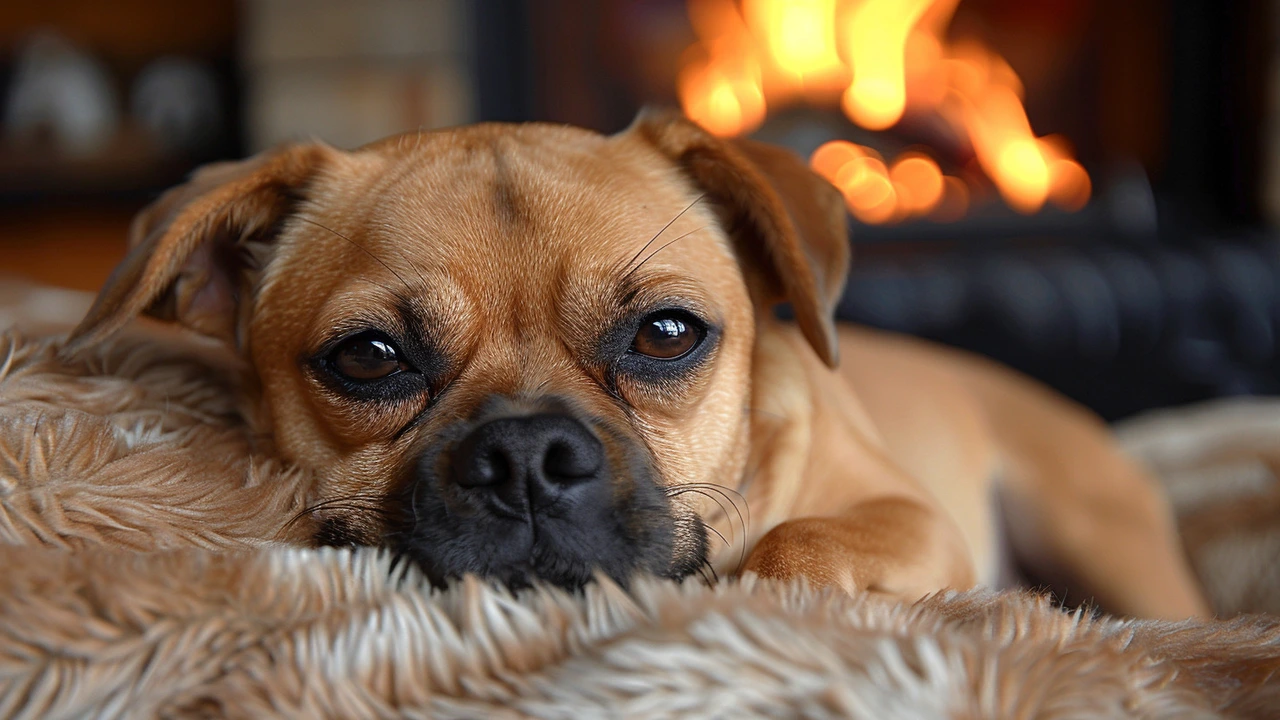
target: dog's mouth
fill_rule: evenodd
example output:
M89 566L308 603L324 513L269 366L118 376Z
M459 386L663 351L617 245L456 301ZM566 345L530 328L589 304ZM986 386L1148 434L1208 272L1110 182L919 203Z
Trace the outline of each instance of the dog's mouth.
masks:
M602 574L625 586L637 572L681 580L707 565L707 535L701 522L691 509L685 518L662 489L642 444L600 422L586 418L563 403L540 403L534 408L515 409L510 403L498 401L469 421L457 422L433 438L419 454L415 467L389 499L388 526L380 541L419 566L440 586L470 573L518 588L541 582L576 590ZM317 540L327 544L342 537L341 526L327 523Z

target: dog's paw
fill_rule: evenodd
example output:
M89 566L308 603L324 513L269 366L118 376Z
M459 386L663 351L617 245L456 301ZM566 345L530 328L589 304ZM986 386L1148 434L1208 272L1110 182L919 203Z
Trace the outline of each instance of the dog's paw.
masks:
M864 592L912 601L942 589L967 584L957 581L946 558L930 552L914 552L882 529L841 518L805 518L785 522L774 528L762 538L751 552L743 569L769 579L790 580L802 577L816 586L837 587L852 595Z

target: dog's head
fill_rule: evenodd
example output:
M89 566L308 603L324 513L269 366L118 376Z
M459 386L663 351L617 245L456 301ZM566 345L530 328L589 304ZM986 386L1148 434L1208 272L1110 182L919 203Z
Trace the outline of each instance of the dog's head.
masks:
M519 583L537 578L566 586L580 585L598 569L621 581L637 570L681 578L706 561L707 539L691 489L703 483L735 485L745 464L755 326L778 302L790 301L804 335L825 362L835 363L833 311L849 259L838 193L787 152L754 142L717 140L676 115L650 112L615 137L548 125L488 125L395 137L348 153L315 143L291 145L247 160L206 167L141 213L132 230L131 249L66 347L70 353L95 342L144 312L223 340L244 355L254 379L249 420L286 459L315 471L320 543L386 544L406 553L439 580L471 572Z

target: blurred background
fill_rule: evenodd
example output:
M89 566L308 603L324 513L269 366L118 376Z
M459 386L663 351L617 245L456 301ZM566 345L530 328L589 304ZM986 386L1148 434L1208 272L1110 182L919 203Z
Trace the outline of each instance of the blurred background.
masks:
M202 162L246 155L290 138L317 137L347 148L399 131L487 120L548 120L616 132L645 104L677 105L716 134L753 136L789 146L842 189L849 206L855 261L841 316L983 352L1039 377L1114 420L1145 409L1222 396L1280 392L1280 242L1280 125L1277 0L598 0L6 0L0 3L0 272L71 288L96 289L122 254L128 221L136 210Z

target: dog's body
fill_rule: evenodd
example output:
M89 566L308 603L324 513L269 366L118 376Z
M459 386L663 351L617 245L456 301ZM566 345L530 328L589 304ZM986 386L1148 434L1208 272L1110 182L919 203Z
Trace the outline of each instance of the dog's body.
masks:
M793 535L791 518L830 516L834 507L854 506L875 487L863 477L881 480L886 494L906 494L945 513L963 544L975 581L994 587L1009 583L1014 559L1083 598L1094 597L1105 607L1141 616L1182 617L1207 612L1179 550L1173 520L1153 479L1117 450L1102 423L1086 411L1029 380L983 359L906 337L847 326L840 329L841 367L835 373L818 364L789 359L756 371L775 380L788 374L801 391L787 390L778 407L808 399L802 414L806 437L790 448L765 445L773 470L753 482L746 495L761 533L776 526L780 546L775 558L757 543L748 566L772 574L801 574L849 588L885 583L887 590L909 595L926 591L942 569L929 568L930 558L964 565L937 547L926 553L902 540L884 547L893 571L871 565L872 582L857 573L867 571L799 549L828 547L846 532L839 522L826 521ZM771 335L798 356L803 341L782 327ZM877 527L874 543L893 536L890 529ZM759 438L779 432L764 421ZM791 486L794 477L804 477L803 485Z
M130 253L64 349L69 357L93 347L144 311L226 342L247 361L240 406L259 447L314 474L313 513L321 543L390 544L440 580L471 571L519 583L535 578L576 586L599 570L622 580L638 570L680 578L708 564L747 571L911 598L939 589L996 581L1004 516L1017 554L1122 612L1175 618L1207 612L1180 554L1167 506L1150 480L1113 450L1100 423L1062 399L978 359L903 339L836 327L831 316L849 259L841 198L798 160L774 148L714 139L680 118L658 115L612 138L566 128L494 125L394 138L350 153L310 144L203 171L139 216ZM746 495L750 524L703 500L721 489ZM711 554L706 528L737 540L734 548ZM773 305L790 301L797 323L774 320Z

